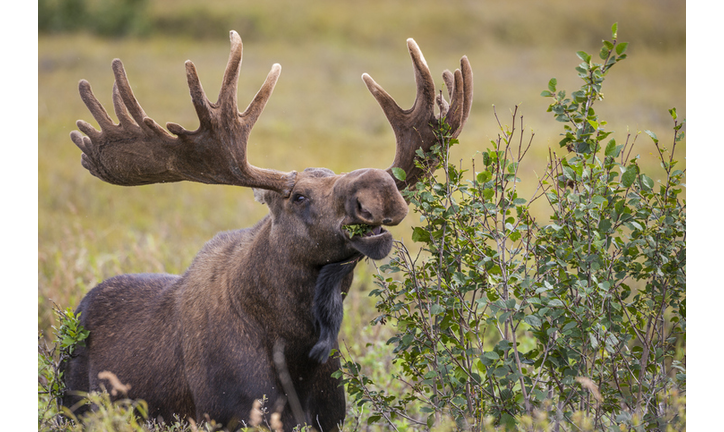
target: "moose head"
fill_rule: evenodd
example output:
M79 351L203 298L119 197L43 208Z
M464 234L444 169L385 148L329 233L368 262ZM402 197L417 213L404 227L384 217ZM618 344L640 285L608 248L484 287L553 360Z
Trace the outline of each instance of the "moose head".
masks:
M340 367L338 358L331 358L342 319L342 301L352 282L352 271L360 258L382 259L391 252L393 237L384 227L399 225L409 210L400 190L417 183L432 162L416 161L418 148L427 153L436 142L434 130L443 117L456 137L460 133L471 109L473 87L472 70L465 56L458 71L442 73L450 101L436 94L433 80L421 51L411 38L407 42L415 73L417 96L411 109L402 109L367 73L361 76L391 124L397 143L395 158L388 170L362 169L339 175L325 168L309 168L297 173L255 167L247 162L247 139L273 91L282 67L276 63L244 113L237 109L237 85L242 57L242 41L232 30L230 54L217 103L209 102L192 62L186 61L187 82L200 125L194 132L170 122L163 128L147 116L134 96L120 60L113 60L113 104L118 121L115 125L84 79L79 83L80 96L100 126L100 131L81 119L71 139L82 151L82 165L98 178L112 184L127 186L183 181L253 187L256 199L269 207L269 214L251 228L221 233L205 245L184 275L138 274L117 276L101 283L86 295L78 307L82 325L91 332L88 340L64 366L68 392L63 403L72 408L81 399L75 392L99 390L103 383L98 373L109 371L130 387L128 397L146 399L151 415L171 419L173 415L201 420L208 416L232 429L247 422L255 400L266 396L288 430L301 422L323 431L334 430L345 416L344 392L331 374ZM407 173L403 181L391 174L396 167Z

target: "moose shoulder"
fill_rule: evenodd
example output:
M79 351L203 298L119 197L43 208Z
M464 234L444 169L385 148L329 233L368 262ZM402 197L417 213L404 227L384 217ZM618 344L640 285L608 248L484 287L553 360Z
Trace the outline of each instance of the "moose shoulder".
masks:
M404 110L365 73L362 78L389 120L397 140L396 157L388 170L362 169L341 175L320 167L285 173L250 165L245 154L248 136L272 92L282 68L274 64L263 85L244 112L238 112L236 97L242 54L241 38L231 31L231 51L217 103L211 103L205 95L192 62L186 62L189 90L201 125L193 132L171 122L163 128L146 115L132 92L120 59L113 62L113 105L119 124L113 122L84 79L79 84L81 97L100 127L100 131L81 120L70 137L82 151L82 165L97 177L109 183L128 186L186 180L211 184L227 184L254 188L255 198L269 207L269 214L251 228L220 233L205 245L184 275L136 274L118 276L102 282L85 296L78 307L82 325L91 332L86 344L65 365L67 392L63 404L79 410L80 392L100 390L105 383L98 373L109 371L130 387L127 397L146 400L151 416L172 419L174 414L199 421L210 417L232 429L248 423L254 400L267 396L271 410L279 412L286 431L303 422L323 431L335 430L346 414L344 392L332 373L339 368L339 360L331 356L342 319L342 299L352 283L354 265L362 258L383 259L391 250L393 239L385 227L400 224L409 209L399 190L416 183L425 171L415 164L416 149L430 150L435 141L434 128L443 116L457 137L467 119L472 101L472 70L465 56L458 71L442 73L451 102L435 94L434 82L420 50L411 38L407 42L415 73L417 96L412 109ZM406 180L395 180L391 174L393 167L406 171ZM363 227L360 233L350 234L349 226Z

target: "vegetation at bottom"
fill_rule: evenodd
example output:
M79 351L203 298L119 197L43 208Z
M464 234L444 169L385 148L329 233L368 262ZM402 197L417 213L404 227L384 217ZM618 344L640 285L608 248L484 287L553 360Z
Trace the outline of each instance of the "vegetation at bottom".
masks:
M520 167L535 139L527 132L517 106L512 112L509 125L495 115L500 132L466 169L450 160L450 149L457 144L444 121L438 125L439 143L427 157L439 160L436 176L431 174L406 193L418 222L410 235L419 250L398 242L390 260L362 279L375 281L369 297L376 302L376 335L388 338L351 351L345 342L340 353L344 366L337 373L348 390L348 415L342 431L371 430L679 431L686 429L686 232L685 169L680 168L676 153L684 144L683 122L674 108L670 109L671 130L666 139L649 130L616 139L594 109L603 99L602 87L611 69L627 57L627 43L618 41L617 24L596 54L576 52L581 62L575 69L582 86L569 94L551 78L540 96L550 99L549 112L562 130L558 149L549 149L546 170L535 179L525 178ZM71 309L57 309L53 342L40 335L38 364L39 380L38 426L42 430L105 430L208 431L220 429L211 419L200 424L178 420L162 426L145 417L145 402L110 398L125 390L120 382L107 392L89 394L87 400L98 408L80 420L57 403L64 390L59 364L88 336ZM275 430L280 426L261 399L253 409L249 429ZM639 155L642 147L651 148L661 164L657 174L642 170ZM537 217L530 210L534 202L544 203L549 216ZM534 180L533 194L524 198L520 184Z

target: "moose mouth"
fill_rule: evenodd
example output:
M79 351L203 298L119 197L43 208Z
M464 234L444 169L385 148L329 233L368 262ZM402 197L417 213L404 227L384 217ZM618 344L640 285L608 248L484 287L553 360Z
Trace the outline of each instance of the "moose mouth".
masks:
M364 255L370 258L377 260L381 259L387 256L391 250L393 243L393 239L391 234L381 226L375 226L364 224L352 224L348 225L344 225L343 229L352 246Z
M350 239L358 236L361 237L368 237L381 234L384 229L380 226L374 226L362 223L358 224L354 224L344 225L343 228L347 233Z

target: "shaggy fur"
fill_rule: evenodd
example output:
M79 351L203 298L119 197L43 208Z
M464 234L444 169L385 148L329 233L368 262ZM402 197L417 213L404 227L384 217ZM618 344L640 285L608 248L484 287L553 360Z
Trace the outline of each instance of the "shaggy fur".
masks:
M336 344L338 334L343 318L343 308L342 285L346 277L352 273L360 257L338 263L329 264L323 267L318 277L315 291L313 309L316 325L320 333L319 339L310 352L309 357L316 360L320 363L326 363L332 350Z

